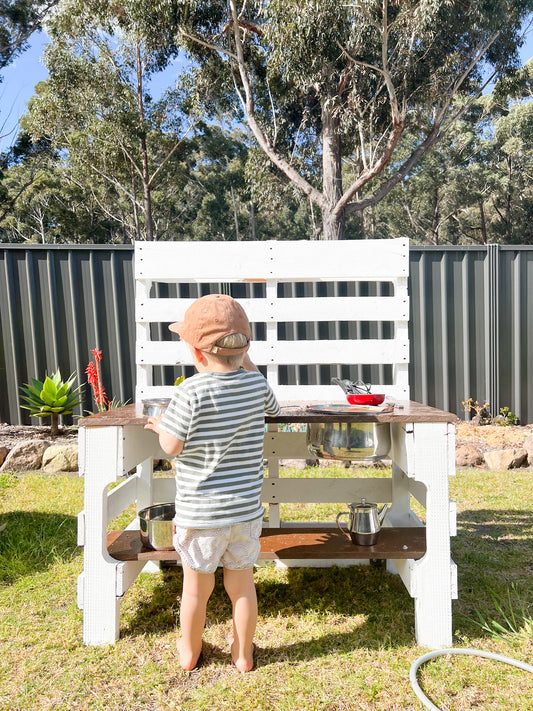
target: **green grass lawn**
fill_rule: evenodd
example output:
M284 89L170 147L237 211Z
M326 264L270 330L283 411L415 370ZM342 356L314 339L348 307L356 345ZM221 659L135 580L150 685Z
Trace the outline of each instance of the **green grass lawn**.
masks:
M422 710L409 682L409 665L425 651L414 644L414 606L399 577L371 567L316 569L278 569L271 565L256 570L259 605L256 671L241 676L232 669L226 638L231 628L231 610L219 579L209 607L203 667L191 673L182 672L177 665L175 646L181 579L179 568L140 576L122 602L120 641L113 645L86 648L82 643L82 616L76 605L76 579L82 568L82 550L76 546L76 516L83 506L83 479L30 473L18 476L0 475L0 524L7 524L0 537L0 710L59 709L122 711L273 710L277 711L406 710ZM454 603L454 645L491 651L531 663L533 656L533 471L522 469L503 472L461 469L451 481L452 496L458 503L458 536L452 541L453 557L459 568L459 600ZM459 711L473 708L512 711L532 709L533 675L497 662L470 657L445 657L426 664L418 675L427 694L440 709ZM318 514L334 516L341 506L332 506L328 513L321 508ZM299 506L289 513L294 520L304 514ZM511 630L505 635L497 625Z

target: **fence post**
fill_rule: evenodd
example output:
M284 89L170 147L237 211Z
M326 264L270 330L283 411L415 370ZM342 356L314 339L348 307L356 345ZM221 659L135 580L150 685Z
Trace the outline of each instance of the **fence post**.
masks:
M488 400L493 417L498 415L500 410L499 364L499 338L500 334L499 323L500 266L500 244L487 244L487 251L486 309L487 319L487 347L486 352Z

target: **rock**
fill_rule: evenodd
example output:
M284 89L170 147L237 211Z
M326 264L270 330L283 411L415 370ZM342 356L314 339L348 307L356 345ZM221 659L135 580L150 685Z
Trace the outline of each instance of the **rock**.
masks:
M0 469L0 471L22 471L40 469L42 464L43 455L46 449L50 447L50 442L38 439L31 439L14 446L10 451Z
M516 468L528 465L527 464L528 456L527 452L523 447L518 449L514 450L515 457L511 465L511 468Z
M296 469L301 470L305 469L306 464L306 460L302 459L292 459L287 458L287 459L279 459L279 465L285 467L291 467Z
M8 448L4 446L0 446L0 466L2 465L6 458L9 452Z
M65 446L59 445L53 445L48 447L43 454L42 463L42 468L46 473L73 472L78 470L78 446L74 444Z
M527 453L524 449L520 448L521 449L509 449L486 452L484 456L489 469L494 470L505 470L522 465L526 459Z
M533 466L533 433L525 439L523 446L527 453L528 459L529 466Z
M479 449L472 445L465 445L457 448L455 456L456 460L456 466L461 467L470 467L482 465L484 461L483 453Z

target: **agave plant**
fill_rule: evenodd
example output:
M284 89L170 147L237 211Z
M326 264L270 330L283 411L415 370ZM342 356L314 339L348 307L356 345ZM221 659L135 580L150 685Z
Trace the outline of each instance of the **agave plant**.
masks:
M52 417L51 430L51 436L55 437L58 433L58 421L59 415L71 414L74 408L81 402L80 395L81 386L72 390L75 378L73 373L65 383L61 377L60 368L51 377L46 374L44 382L31 378L31 384L24 384L20 389L24 394L21 398L28 404L20 406L30 411L30 416L43 418Z

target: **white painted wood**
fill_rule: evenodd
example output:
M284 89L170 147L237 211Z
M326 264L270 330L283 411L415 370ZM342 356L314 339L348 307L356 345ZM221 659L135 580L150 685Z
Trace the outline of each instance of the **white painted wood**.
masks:
M311 457L307 445L307 436L306 432L277 432L269 431L265 433L264 446L264 458L274 457L296 459L307 459Z
M123 561L117 564L116 586L115 593L118 598L122 598L134 582L139 574L143 569L145 567L146 561Z
M85 489L84 496L85 525L84 568L83 584L81 583L83 599L83 640L86 645L97 645L113 642L119 637L119 603L116 597L116 572L117 562L108 555L106 546L107 530L107 489L110 482L117 480L117 471L122 471L122 445L120 428L104 427L81 428L81 441L85 447L84 462Z
M378 388L398 400L409 399L408 364L408 241L401 239L348 242L221 242L137 243L135 252L137 401L149 397L171 397L173 386L153 386L153 366L191 364L189 351L181 341L152 342L149 324L180 320L192 299L152 299L152 283L243 283L248 281L265 282L265 298L241 300L252 323L266 324L266 340L253 342L250 351L252 361L267 368L267 376L280 401L345 401L338 386L279 385L279 366L327 364L391 364L394 384ZM384 525L423 525L410 508L411 494L427 506L427 553L420 561L388 561L388 568L398 572L415 601L415 624L418 643L432 648L451 644L451 598L457 594L456 567L450 562L449 535L455 531L455 507L448 502L448 476L454 472L454 425L436 423L392 425L392 479L363 478L295 479L280 477L280 458L308 458L305 433L278 432L278 425L268 425L264 451L269 473L264 482L264 499L269 508L269 527L281 527L278 502L350 502L363 497L393 504ZM88 645L113 641L118 635L118 601L142 569L143 563L119 563L108 556L105 543L107 521L136 499L138 510L155 502L172 501L176 491L173 477L153 477L152 457L162 457L154 433L128 428L94 428L89 436L80 430L80 470L86 477L85 517L80 516L80 538L85 541L84 572L78 581L78 597L84 609L84 640ZM341 340L339 328L334 340L278 341L279 322L394 322L394 339ZM330 297L278 298L278 284L319 281L380 281L393 283L393 297ZM107 495L107 486L137 465L137 474ZM286 564L328 566L330 561L292 560ZM335 565L368 564L356 559Z
M409 397L408 372L408 331L409 301L407 291L408 263L408 240L399 239L341 242L299 241L286 242L240 243L217 242L137 243L135 255L137 344L136 350L137 376L136 400L147 398L151 392L153 365L191 365L190 355L185 345L175 341L151 342L148 327L150 323L167 323L181 319L192 300L151 298L150 286L155 282L226 283L261 281L267 286L265 298L241 300L252 323L266 323L266 342L253 342L250 355L257 365L267 365L267 377L273 388L278 387L278 366L336 364L390 364L393 370L394 392L397 397ZM395 339L362 341L328 340L286 342L277 340L277 323L313 322L372 321L394 322ZM296 282L345 281L387 281L393 284L394 296L277 298L278 284L285 281Z
M256 565L258 567L269 562L273 561L277 568L300 568L304 567L323 568L332 568L331 562L326 559L310 559L306 558L298 559L288 559L278 558L276 554L262 553ZM339 559L335 560L335 567L365 566L370 564L369 559Z
M106 499L107 503L107 521L110 522L119 515L136 499L137 493L137 477L132 476L119 484L119 485L108 491Z
M413 476L414 463L413 446L413 434L412 425L408 423L393 423L391 426L391 450L389 454L397 466L409 476Z
M335 403L346 402L341 390L338 386L326 385L272 385L273 389L280 403L290 404L296 401L303 401L309 403ZM171 398L173 393L173 385L167 386L154 386L140 392L138 398L138 403L144 399L157 398ZM400 400L406 399L406 393L391 385L378 388L386 395Z
M81 547L85 545L85 513L83 510L77 514L77 545Z
M153 460L151 457L139 463L136 468L137 492L136 507L137 513L152 504L154 500L153 495ZM128 439L131 439L131 435Z
M271 260L270 242L222 242L218 241L200 242L141 242L137 241L135 245L135 279L146 279L163 282L177 282L200 283L232 281L240 282L265 280Z
M455 501L449 500L449 514L450 536L457 536L457 506Z
M363 497L370 501L387 502L391 500L391 479L372 478L337 478L317 479L295 478L266 478L263 483L262 492L262 501L270 503L349 503L358 501Z
M415 563L411 574L412 578L411 583L415 598L415 628L417 641L422 646L434 648L451 646L452 641L452 613L451 606L453 581L450 560L450 517L448 483L450 471L450 458L448 448L454 445L454 437L449 431L448 423L414 423L413 431L414 477L426 486L426 555Z
M294 364L298 365L315 364L373 364L407 362L408 356L408 342L391 339L382 340L368 339L364 340L294 341L254 341L250 351L258 365L266 364L285 365ZM183 342L167 341L154 341L145 343L138 343L136 350L138 363L145 365L175 365L183 363L190 364L191 360L187 347Z
M123 427L122 430L123 435L122 439L123 447L122 463L124 475L130 471L143 461L149 456L155 458L165 458L166 456L159 446L158 437L153 431L141 429L137 427Z
M315 241L218 242L137 242L135 252L135 279L171 282L189 282L260 281L272 278L287 281L314 280L372 280L376 279L389 281L392 277L408 277L408 240L404 239L375 240L327 242Z
M313 297L269 299L238 299L251 323L322 321L332 321L331 314L335 314L335 319L341 321L386 322L408 320L409 314L409 302L407 297L394 296L374 297L351 297ZM157 322L167 323L182 320L186 311L195 299L162 298L136 299L136 318L138 323Z
M425 486L422 482L416 481L409 479L409 491L418 502L425 508L426 506L426 499L427 491Z

